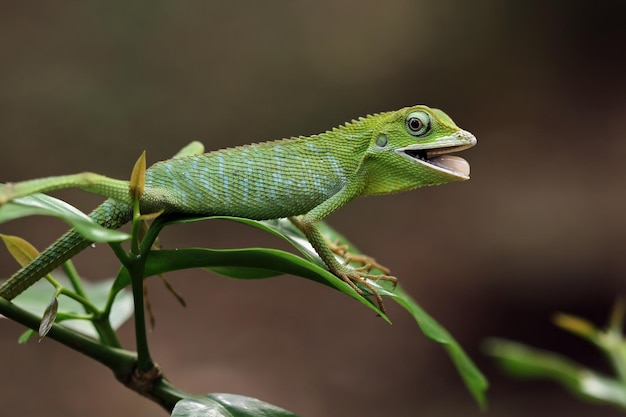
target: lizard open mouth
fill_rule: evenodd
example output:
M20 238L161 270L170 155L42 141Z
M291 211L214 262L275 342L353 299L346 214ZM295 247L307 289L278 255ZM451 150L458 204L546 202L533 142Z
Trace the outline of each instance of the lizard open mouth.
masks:
M470 171L470 165L466 160L460 157L452 155L448 153L457 152L466 148L464 147L447 147L430 150L412 150L408 149L404 151L405 154L418 161L432 166L438 169L443 170L461 177L469 177Z
M469 179L470 169L470 165L465 159L450 154L465 150L475 145L476 141L475 137L468 132L463 131L461 135L458 135L456 139L463 139L461 144L449 146L442 146L431 148L425 148L425 144L415 145L396 150L414 161L421 164L426 165L430 168L463 179Z

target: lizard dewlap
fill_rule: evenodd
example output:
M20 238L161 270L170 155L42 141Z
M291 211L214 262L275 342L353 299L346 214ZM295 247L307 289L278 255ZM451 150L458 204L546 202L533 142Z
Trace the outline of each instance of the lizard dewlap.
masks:
M426 186L468 180L470 171L468 162L452 154L474 146L477 140L472 134L460 128L443 111L420 105L358 118L321 134L257 143L204 153L195 147L174 158L156 163L145 171L145 186L138 204L143 214L162 212L170 216L213 215L235 216L258 220L289 218L306 237L329 270L360 294L367 288L384 312L382 298L368 280L397 281L394 276L369 274L372 262L355 269L338 260L317 225L319 221L357 197L393 193ZM89 215L94 221L113 230L132 220L133 214L130 181L117 180L93 173L83 173L20 182L0 187L0 204L35 193L74 187L109 198ZM72 229L0 286L0 297L11 300L59 265L87 247L92 243Z

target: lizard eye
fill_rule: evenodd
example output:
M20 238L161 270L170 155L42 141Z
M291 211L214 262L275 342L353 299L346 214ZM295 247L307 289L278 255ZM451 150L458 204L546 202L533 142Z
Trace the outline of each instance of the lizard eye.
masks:
M430 129L430 118L427 113L423 112L414 112L409 114L406 120L406 126L410 134L414 136L421 136L427 133Z

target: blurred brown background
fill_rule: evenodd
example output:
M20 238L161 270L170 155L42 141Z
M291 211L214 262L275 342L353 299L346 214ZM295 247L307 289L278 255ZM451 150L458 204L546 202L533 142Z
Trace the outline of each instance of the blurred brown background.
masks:
M589 366L609 370L602 357L586 344L549 324L551 314L560 310L603 324L626 279L626 213L624 157L626 2L457 1L390 1L382 2L333 1L215 2L1 2L0 7L0 180L9 181L89 170L125 179L141 151L147 149L150 162L166 158L193 139L203 140L208 149L321 131L360 115L422 103L445 109L459 125L476 134L480 145L463 155L472 163L472 181L396 195L358 200L331 216L328 221L399 275L403 286L460 341L491 380L489 416L614 416L617 410L581 403L551 383L518 381L503 377L479 348L486 336L501 336L564 353ZM361 305L321 286L291 277L252 282L234 281L195 270L168 276L190 305L183 310L156 280L150 286L158 326L150 336L154 356L174 384L192 392L229 392L258 397L308 417L345 416L471 416L480 414L442 349L424 338L408 314L388 303L394 325L388 326ZM105 368L49 340L18 347L15 340L23 328L9 321L0 323L1 362L0 399L3 415L52 416L166 415L157 406L120 386ZM232 224L212 222L167 230L162 239L166 247L285 246L260 232ZM58 220L31 218L0 226L1 232L23 235L42 249L67 228ZM76 264L86 277L101 279L115 274L115 260L105 246L81 255ZM71 191L58 194L87 211L101 198ZM0 254L0 276L6 277L17 267L4 251ZM132 347L132 325L122 328L124 342Z

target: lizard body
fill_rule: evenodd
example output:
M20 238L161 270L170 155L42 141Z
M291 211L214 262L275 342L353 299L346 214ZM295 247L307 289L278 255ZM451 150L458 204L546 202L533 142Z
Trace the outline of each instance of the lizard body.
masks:
M396 280L392 277L368 274L341 264L317 228L316 223L356 197L397 192L419 187L469 179L469 164L461 158L447 154L475 146L476 140L472 134L461 129L442 111L424 106L413 106L394 111L367 116L317 135L265 142L174 158L156 163L146 170L145 187L139 204L143 213L162 211L175 215L228 215L260 220L289 217L304 234L331 271L361 293L355 282L373 290L366 278ZM64 188L77 187L109 198L89 215L97 222L109 228L117 228L133 219L128 181L114 180L91 172L19 182L0 187L0 205L14 198ZM0 297L11 300L53 269L91 244L75 231L69 231L0 286ZM374 289L374 294L382 307L380 297Z

